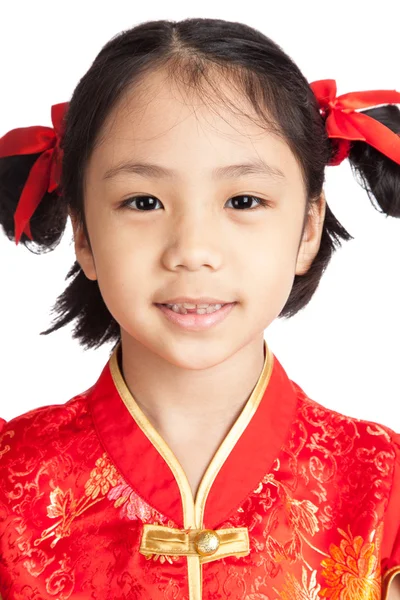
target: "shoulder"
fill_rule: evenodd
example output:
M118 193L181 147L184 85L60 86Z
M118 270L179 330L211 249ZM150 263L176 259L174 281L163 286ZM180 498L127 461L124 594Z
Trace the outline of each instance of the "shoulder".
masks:
M63 404L42 406L20 415L6 422L2 420L0 434L0 540L5 531L14 532L19 519L24 523L24 527L33 527L39 511L41 515L47 515L47 508L55 502L69 502L75 488L82 478L87 480L104 451L90 415L90 389L72 398Z
M118 483L119 475L109 459L97 434L92 417L91 406L92 393L88 390L72 398L63 404L43 406L20 415L6 422L2 419L0 434L0 557L0 579L7 588L15 582L21 593L35 585L44 568L53 561L57 562L58 551L61 564L71 540L67 540L59 545L60 550L53 550L62 538L70 538L73 533L77 552L83 558L81 543L90 525L92 516L84 516L78 521L81 514L105 498L110 488ZM58 578L57 565L53 574L47 570L46 582ZM38 546L46 540L47 547ZM113 504L107 507L112 511Z
M348 437L355 446L359 446L366 443L375 449L375 451L379 448L388 450L392 455L394 460L399 460L400 446L400 434L385 424L378 422L355 417L335 410L326 406L307 395L296 383L292 381L298 399L297 418L301 420L305 423L312 429L316 429L323 430L325 437L338 436Z
M46 405L30 410L7 421L0 417L0 472L7 470L11 464L21 461L22 456L35 455L44 459L52 454L59 454L64 445L70 444L71 439L80 435L91 427L91 419L88 406L87 397L91 388L75 396L63 404Z
M340 479L340 485L357 487L357 493L361 493L361 487L365 487L365 492L375 493L381 497L383 510L392 492L394 481L400 471L400 434L385 424L348 415L327 407L307 395L296 383L292 382L297 395L297 406L288 447L302 447L302 456L319 468L329 465L329 469Z

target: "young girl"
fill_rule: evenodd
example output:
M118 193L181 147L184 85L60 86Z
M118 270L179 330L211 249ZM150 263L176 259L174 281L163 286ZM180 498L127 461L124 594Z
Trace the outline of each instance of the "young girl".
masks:
M62 405L42 406L0 425L0 590L3 600L98 599L229 600L371 600L400 598L400 475L400 434L381 424L347 416L320 405L291 380L263 338L264 331L276 317L291 317L309 303L337 245L351 237L330 211L323 190L325 167L348 159L371 197L387 215L400 217L400 110L400 93L386 90L350 93L337 97L334 79L309 83L282 49L263 34L241 23L198 19L144 22L107 42L67 103L51 107L53 127L18 128L0 139L0 221L9 239L43 250L57 246L69 215L73 226L76 260L69 273L70 283L56 303L57 319L46 335L75 320L74 337L88 349L113 341L111 355L94 385Z

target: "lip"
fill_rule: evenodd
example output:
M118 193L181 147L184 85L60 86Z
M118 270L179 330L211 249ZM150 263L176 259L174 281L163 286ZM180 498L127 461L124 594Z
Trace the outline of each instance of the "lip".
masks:
M193 298L187 297L181 296L183 297L177 297L172 299L166 300L161 303L155 303L158 304L181 304L186 303L197 304L229 304L233 303L222 300L218 299L204 296L205 297Z
M198 314L194 313L182 314L174 312L173 310L162 304L156 304L157 307L169 321L178 326L189 331L200 331L208 329L223 321L233 309L238 302L234 302L232 303L227 303L218 310L212 313L206 314Z

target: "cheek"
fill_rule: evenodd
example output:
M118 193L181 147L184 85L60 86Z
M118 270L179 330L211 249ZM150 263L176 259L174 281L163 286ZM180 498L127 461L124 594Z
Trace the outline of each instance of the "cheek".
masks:
M150 287L151 281L155 279L153 273L154 263L149 252L140 244L129 244L113 236L103 236L101 245L97 248L93 248L95 259L98 284L104 300L110 311L125 309L129 311L129 307L137 309L139 301L151 295L152 291Z
M137 322L141 322L146 302L150 303L153 291L149 286L150 279L146 267L145 263L136 256L128 255L117 261L112 261L109 256L97 269L98 277L98 283L101 295L109 311L117 322L124 328L129 328L129 324Z
M247 240L246 247L246 264L250 270L256 270L260 269L266 273L267 277L274 279L279 275L289 271L294 270L300 233L301 229L296 227L295 224L288 224L279 219L270 222L264 231L258 233Z
M243 279L241 279L244 290L251 290L254 297L258 298L262 304L276 310L278 314L285 303L291 291L295 274L298 240L300 232L277 226L261 237L253 244L248 249L246 262L242 268Z
M99 264L96 263L99 285L105 287L113 288L111 291L118 295L131 294L135 291L140 292L141 290L142 296L146 291L146 286L152 278L151 271L152 270L151 263L140 253L130 251L115 257L115 259L109 254L105 257L103 262L100 257Z

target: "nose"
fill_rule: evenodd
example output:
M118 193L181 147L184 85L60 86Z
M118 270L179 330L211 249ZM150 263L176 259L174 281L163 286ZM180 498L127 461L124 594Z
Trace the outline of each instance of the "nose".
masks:
M222 265L224 247L223 242L223 237L218 229L216 222L208 215L203 211L202 215L185 213L181 218L177 219L174 225L170 240L164 257L170 268L175 268L178 266L182 266L190 270L197 270L205 265L217 270Z

